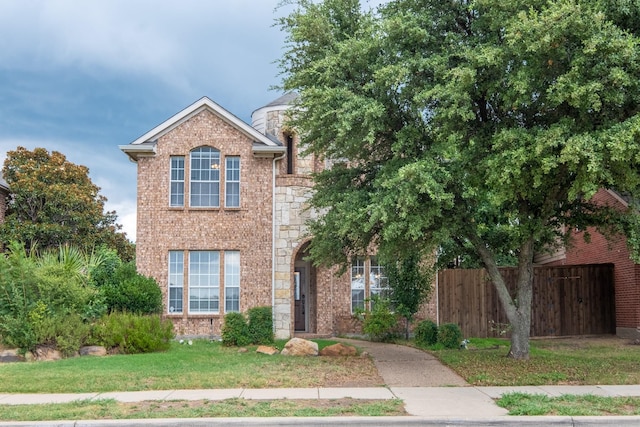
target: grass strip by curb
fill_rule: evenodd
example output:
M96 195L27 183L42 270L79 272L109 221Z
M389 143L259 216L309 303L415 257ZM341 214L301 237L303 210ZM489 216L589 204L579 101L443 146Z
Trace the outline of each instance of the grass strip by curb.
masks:
M84 400L60 404L18 405L0 405L0 421L30 421L124 419L170 418L208 418L231 417L314 417L337 416L398 416L407 415L400 399L382 400L341 399L311 400L247 400L239 398L217 401L204 400L190 401L179 400L171 401L147 401L131 403L118 402L112 399Z
M569 416L600 416L623 415L640 415L640 397L613 397L590 395L564 395L557 397L551 397L541 394L531 394L515 392L505 394L500 398L496 400L497 405L508 410L510 415L523 416L539 416L546 415Z

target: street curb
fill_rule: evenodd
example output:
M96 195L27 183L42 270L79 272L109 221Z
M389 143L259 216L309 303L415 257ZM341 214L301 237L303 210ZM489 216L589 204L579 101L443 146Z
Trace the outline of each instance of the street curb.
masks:
M233 418L145 419L141 420L98 420L23 422L0 422L0 427L23 427L27 426L54 427L172 427L184 426L193 427L218 426L259 426L263 427L290 426L298 426L302 423L306 426L317 427L332 425L343 425L347 424L352 427L377 427L382 424L392 426L471 426L480 427L511 426L515 425L529 427L556 426L587 427L610 426L640 426L640 416L609 416L605 417L589 416L574 417L566 416L510 416L486 418L419 417L411 416L398 416L396 417L307 417Z

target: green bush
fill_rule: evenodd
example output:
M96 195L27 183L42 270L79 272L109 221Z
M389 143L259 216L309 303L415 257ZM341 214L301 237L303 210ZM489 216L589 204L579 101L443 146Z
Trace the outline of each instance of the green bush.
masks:
M458 325L450 323L444 324L439 327L438 332L437 342L441 344L446 348L452 349L459 347L462 340L462 333Z
M417 344L423 346L431 346L437 343L438 335L438 327L436 323L430 320L423 320L417 324L414 330L414 339Z
M249 338L252 344L271 344L274 340L273 325L272 312L272 308L268 306L261 307L256 307L249 309L247 313L248 317L248 326Z
M162 294L160 288L154 279L138 274L134 262L128 262L120 265L116 267L112 277L99 287L109 311L112 312L127 312L137 314L157 314L162 312Z
M90 343L104 346L109 349L117 349L119 353L130 354L155 352L169 350L170 342L174 337L173 326L170 320L163 320L157 315L139 315L130 313L112 312L104 317L94 324L91 335Z
M246 317L241 313L235 311L224 316L224 324L222 328L222 341L225 346L243 346L251 344L251 338L249 333L249 329Z
M372 299L373 309L365 314L363 325L363 332L373 341L380 341L384 342L393 340L399 336L399 332L398 317L390 310L390 303L388 299L375 297Z
M37 258L34 252L26 253L23 245L15 242L9 245L9 252L4 256L0 256L0 337L5 344L19 348L21 352L33 351L40 345L56 346L65 355L71 355L79 349L88 332L88 322L94 320L92 316L102 314L96 302L97 291L92 287L87 285L87 279L84 272L83 254L79 251L70 249L60 251L60 255L45 254Z

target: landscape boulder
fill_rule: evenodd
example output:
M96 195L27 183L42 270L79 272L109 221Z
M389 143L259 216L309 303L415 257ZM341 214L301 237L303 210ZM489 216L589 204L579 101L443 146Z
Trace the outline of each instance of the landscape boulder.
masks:
M107 355L107 351L105 347L101 346L85 346L80 348L79 353L82 356L105 356Z
M271 346L267 346L261 345L257 348L256 352L259 353L269 355L274 355L279 353L279 351L275 348Z
M1 351L0 352L0 363L15 362L21 362L25 361L25 358L21 355L19 353L17 349L9 349Z
M284 348L281 353L282 355L291 356L318 356L318 344L314 342L300 338L293 338L285 344Z
M61 352L54 348L50 347L42 346L44 347L39 347L30 353L27 353L27 360L46 361L50 361L61 360L62 356Z
M319 353L320 356L353 356L357 355L357 351L355 347L343 344L344 343L337 343L323 348Z

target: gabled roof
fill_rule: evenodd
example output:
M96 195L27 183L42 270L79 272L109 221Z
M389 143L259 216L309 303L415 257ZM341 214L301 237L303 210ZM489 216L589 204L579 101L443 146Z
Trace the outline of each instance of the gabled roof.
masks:
M286 148L281 144L275 141L258 131L207 97L205 96L149 131L128 145L122 145L118 147L129 156L132 161L137 161L138 157L153 156L156 152L156 144L158 139L174 129L194 116L205 110L209 111L241 132L253 141L253 151L255 155L266 156L284 153Z

